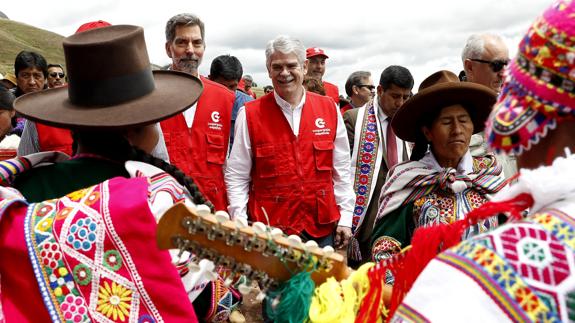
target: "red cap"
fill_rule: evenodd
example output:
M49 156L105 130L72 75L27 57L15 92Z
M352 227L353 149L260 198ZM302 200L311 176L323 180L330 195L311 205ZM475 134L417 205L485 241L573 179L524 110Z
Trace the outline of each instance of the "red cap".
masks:
M98 21L89 22L82 25L77 29L76 34L81 32L96 28L111 26L111 24L107 22L102 20L98 20Z
M325 56L323 57L328 58L330 57L326 55L323 49L316 47L311 47L313 48L308 48L306 51L306 58L308 59L312 57L319 56Z

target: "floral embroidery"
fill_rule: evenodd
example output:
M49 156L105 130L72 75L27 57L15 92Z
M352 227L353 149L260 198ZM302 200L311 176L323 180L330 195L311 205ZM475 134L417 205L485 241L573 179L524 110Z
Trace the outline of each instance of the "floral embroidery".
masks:
M38 217L42 217L51 212L52 211L54 207L51 205L44 205L40 204L43 206L39 206L40 208L36 214Z
M98 300L98 306L96 310L109 318L111 317L115 320L119 319L123 322L129 315L130 304L132 299L131 297L132 291L113 281L111 287L106 280L104 281L104 285L99 287Z
M53 270L49 277L50 285L54 292L54 295L58 297L65 296L71 293L71 292L75 287L74 281L72 276L69 272L66 267L60 267Z
M66 218L73 209L74 208L66 207L64 208L63 208L59 211L58 212L56 216L56 220L62 220Z
M100 193L96 191L95 191L91 193L85 201L84 203L87 205L91 205L98 201L100 198Z
M90 268L87 265L83 264L79 264L74 268L73 272L74 280L80 285L85 286L87 285L91 282L92 278L92 272Z
M67 322L83 322L87 320L87 316L88 311L82 298L75 296L71 295L67 295L64 300L61 306L61 309Z
M122 261L120 253L116 250L110 250L104 253L103 262L104 266L111 270L116 271L120 269L122 265Z
M138 319L138 323L153 323L157 322L153 319L153 317L149 315L143 315Z
M67 242L75 249L78 250L89 251L92 247L96 239L96 232L97 224L89 218L81 218L71 225L70 230L70 234L67 238Z
M56 243L48 242L50 243L45 243L42 247L40 254L42 265L46 266L52 269L56 268L60 259L63 257L59 249L59 247Z
M47 232L51 230L52 224L54 219L52 218L54 217L46 217L44 218L38 222L37 226L37 230L41 232Z
M82 189L68 194L67 197L76 202L79 201L87 194L88 190L89 189Z

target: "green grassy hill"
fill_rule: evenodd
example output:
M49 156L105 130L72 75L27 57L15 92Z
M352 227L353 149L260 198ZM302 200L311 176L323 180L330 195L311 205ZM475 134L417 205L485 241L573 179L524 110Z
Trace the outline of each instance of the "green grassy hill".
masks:
M19 22L0 18L0 73L4 74L8 72L14 73L13 67L15 58L18 53L23 50L28 50L37 52L44 56L48 63L64 64L65 63L62 45L63 36Z

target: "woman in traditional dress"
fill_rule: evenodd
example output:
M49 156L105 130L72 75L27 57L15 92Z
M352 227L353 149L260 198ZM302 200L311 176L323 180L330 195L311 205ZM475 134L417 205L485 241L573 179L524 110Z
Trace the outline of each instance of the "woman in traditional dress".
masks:
M440 254L426 266L396 312L392 322L509 322L574 322L575 316L575 155L575 98L573 85L575 81L575 5L574 1L556 1L539 16L520 42L516 58L510 62L500 97L487 124L486 133L489 146L499 153L515 153L521 174L513 185L495 195L490 203L475 211L472 216L483 213L489 215L495 212L529 209L529 214L521 219L510 220L493 231L467 240Z
M410 244L412 234L416 228L445 223L451 223L464 217L467 212L482 205L487 199L486 195L499 191L504 185L500 167L493 156L472 157L469 151L469 143L472 134L482 131L496 97L495 92L481 85L459 81L456 75L448 71L439 71L430 76L422 82L418 93L403 105L392 120L392 127L398 137L406 141L415 143L410 161L398 165L390 170L379 203L378 215L372 235L372 257L376 261L389 257ZM483 232L497 225L495 217L481 223L467 231L465 235Z
M227 318L231 309L237 304L238 296L221 282L209 284L206 266L200 273L191 271L181 259L156 247L156 224L165 210L175 203L208 204L191 180L175 167L149 155L159 138L154 123L180 112L196 102L202 90L201 82L193 76L177 72L151 71L142 27L123 25L90 30L66 38L63 42L69 76L69 88L57 88L23 96L14 103L16 110L31 120L70 129L77 145L77 154L71 159L57 152L47 152L21 157L0 163L1 182L0 195L0 300L5 322L89 321L104 322L193 322L198 320L219 321ZM207 300L194 310L192 303L202 291Z

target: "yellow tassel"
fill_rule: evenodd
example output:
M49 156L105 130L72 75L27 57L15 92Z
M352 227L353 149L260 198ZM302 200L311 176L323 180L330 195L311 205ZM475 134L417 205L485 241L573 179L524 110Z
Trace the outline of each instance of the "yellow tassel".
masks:
M337 282L334 278L330 278L324 283L315 289L309 312L309 319L311 323L333 323L337 322L348 323L353 323L362 300L369 288L369 280L367 274L368 270L375 264L368 263L363 265L346 279L341 282Z

